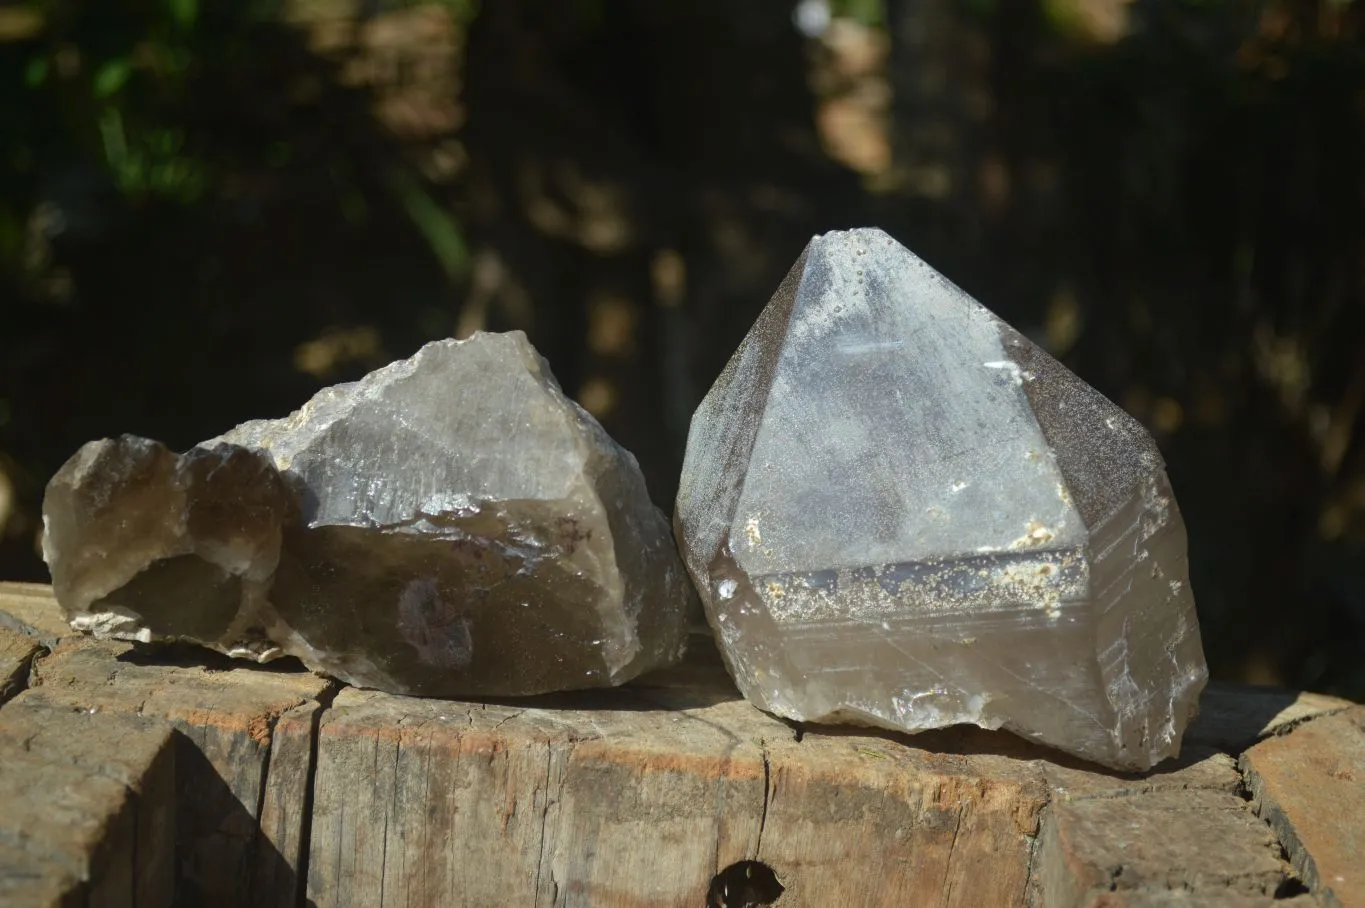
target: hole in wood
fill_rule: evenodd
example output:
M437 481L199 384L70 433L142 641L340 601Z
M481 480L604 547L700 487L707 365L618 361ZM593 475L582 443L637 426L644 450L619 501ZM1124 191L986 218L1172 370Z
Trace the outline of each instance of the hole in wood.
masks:
M746 860L734 863L720 871L712 880L706 904L708 908L755 908L772 904L781 896L785 888L778 880L776 873L768 866L762 862Z
M1273 898L1277 900L1285 900L1294 898L1300 895L1305 895L1310 892L1309 888L1299 879L1292 877L1287 877L1277 888L1274 894Z

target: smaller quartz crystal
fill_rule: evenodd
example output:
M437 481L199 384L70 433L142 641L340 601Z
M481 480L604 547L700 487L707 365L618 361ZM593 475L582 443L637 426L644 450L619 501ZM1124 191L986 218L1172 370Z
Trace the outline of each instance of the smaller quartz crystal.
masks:
M89 443L52 479L44 502L45 552L58 598L74 624L97 633L144 640L184 639L259 661L294 654L312 668L358 685L414 695L516 695L619 684L682 655L691 592L665 518L649 501L637 463L586 412L564 396L545 363L520 332L438 342L353 384L325 389L287 419L251 422L179 456L153 441L128 437Z
M263 660L282 655L279 647L250 630L258 622L280 556L283 527L294 513L294 497L267 456L227 444L206 445L179 456L158 442L130 436L87 443L49 482L44 502L43 556L52 568L55 593L78 629L135 639L233 640L240 653Z
M675 516L680 544L731 672L747 698L766 710L800 721L862 723L910 732L964 723L1004 729L1111 767L1141 771L1176 753L1207 675L1187 573L1185 529L1151 436L1132 418L880 230L864 229L813 238L693 417Z

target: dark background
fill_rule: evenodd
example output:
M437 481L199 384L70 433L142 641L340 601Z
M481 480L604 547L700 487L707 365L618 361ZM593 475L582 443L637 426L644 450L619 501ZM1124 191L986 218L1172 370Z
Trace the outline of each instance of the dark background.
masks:
M1190 532L1192 577L1214 675L1365 696L1365 135L1365 3L1099 0L809 0L800 7L781 0L231 0L50 0L0 6L0 578L43 579L35 548L44 482L85 440L132 431L184 448L248 418L284 416L317 389L411 354L425 340L482 329L525 329L568 390L640 458L656 502L670 511L689 414L812 233L878 224L1140 418L1160 441Z

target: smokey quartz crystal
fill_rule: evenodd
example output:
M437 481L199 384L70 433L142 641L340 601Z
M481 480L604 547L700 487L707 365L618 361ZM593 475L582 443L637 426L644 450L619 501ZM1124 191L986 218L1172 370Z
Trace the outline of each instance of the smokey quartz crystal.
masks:
M104 635L145 640L186 639L260 661L293 654L313 669L364 687L415 695L515 695L614 685L679 658L684 644L691 592L665 517L650 503L638 465L591 417L563 394L546 364L519 331L429 344L411 358L378 370L358 382L325 389L289 418L247 423L180 456L153 441L129 437L89 443L50 482L44 502L45 552L58 598L76 626Z
M693 417L675 516L677 535L729 669L750 702L795 721L856 723L914 732L961 723L1003 729L1109 767L1140 771L1176 754L1207 675L1187 572L1185 530L1154 442L1136 421L884 233L864 228L813 238Z
M264 661L282 654L279 648L256 630L279 559L284 526L295 512L295 498L267 456L226 444L199 447L179 456L159 442L127 435L88 443L69 460L48 485L44 501L44 556L52 571L55 595L76 627L99 635L149 641L155 638L232 641L235 653Z

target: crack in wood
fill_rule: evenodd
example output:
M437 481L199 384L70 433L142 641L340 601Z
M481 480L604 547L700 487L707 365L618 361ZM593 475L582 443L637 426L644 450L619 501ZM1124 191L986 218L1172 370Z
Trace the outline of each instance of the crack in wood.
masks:
M773 793L771 787L771 765L765 743L760 742L760 747L763 770L763 800L754 853L755 860L761 859L762 841Z
M312 823L321 726L324 715L330 710L333 702L344 685L333 684L324 689L317 698L318 707L310 720L309 743L309 753L304 785L301 797L302 801L300 821L300 845L297 859L295 904L301 908L307 905L309 861L312 849Z
M499 729L508 722L517 718L524 714L527 711L523 709L517 711L511 715L505 717L494 724L493 730Z
M541 879L545 861L548 818L550 803L551 766L552 762L553 744L547 740L546 745L546 754L544 783L540 822L539 853L536 868L534 890L536 908L541 905Z
M379 908L383 908L388 878L387 864L388 858L389 834L390 821L397 809L397 798L399 785L398 762L401 749L401 730L399 730L394 743L394 775L389 808L384 814L383 830L381 836L381 847L379 885ZM378 777L378 739L376 739L375 776Z
M1034 905L1040 902L1039 893L1032 891L1036 885L1035 876L1044 826L1048 822L1054 797L1053 792L1045 788L1044 798L1036 813L1036 823L1033 834L1025 837L1029 840L1023 885L1021 889L1021 896L1027 904Z
M952 888L951 876L953 868L953 860L967 807L965 804L960 804L956 816L952 837L945 862L944 875L940 885L940 891L942 899L942 903L946 906L951 904Z
M279 715L269 715L263 718L268 727L262 752L260 774L256 803L253 815L258 825L258 841L259 839L259 825L264 812L270 778L271 761L275 728L279 721Z

